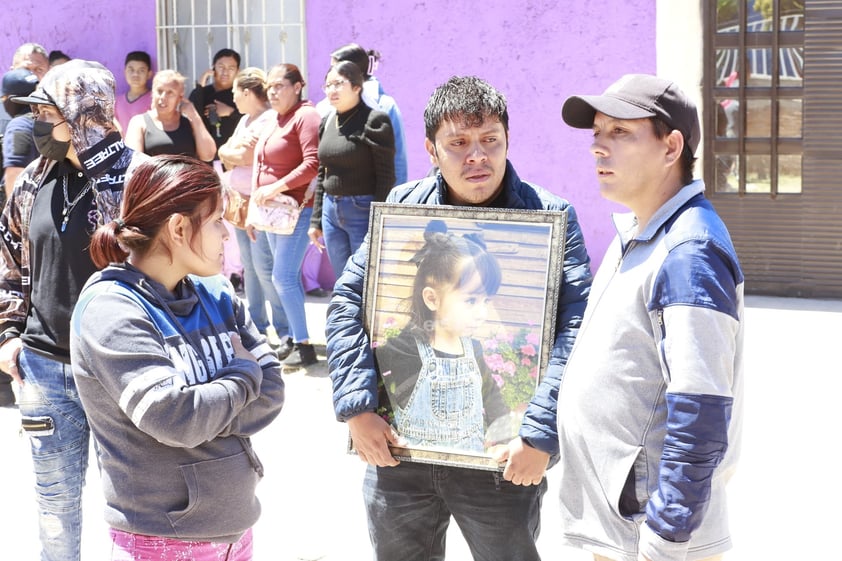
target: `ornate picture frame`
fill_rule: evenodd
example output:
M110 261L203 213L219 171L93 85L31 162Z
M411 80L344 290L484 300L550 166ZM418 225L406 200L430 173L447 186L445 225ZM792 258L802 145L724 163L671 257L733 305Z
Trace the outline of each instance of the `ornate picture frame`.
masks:
M393 456L401 460L493 470L503 469L493 458L495 447L504 446L517 435L525 411L547 367L555 338L557 304L561 286L567 215L565 211L516 210L442 206L376 203L371 206L368 265L363 298L363 320L374 351L378 374L380 413L401 437L401 446L390 447ZM355 452L352 440L348 451Z

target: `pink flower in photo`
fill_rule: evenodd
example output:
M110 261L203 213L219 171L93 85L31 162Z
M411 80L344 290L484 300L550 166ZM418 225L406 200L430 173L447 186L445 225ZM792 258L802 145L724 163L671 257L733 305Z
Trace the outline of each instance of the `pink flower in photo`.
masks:
M513 411L524 409L534 394L536 381L539 377L539 369L540 329L533 325L520 327L512 326L498 331L484 343L484 359L491 372L492 379L498 386L505 403Z
M494 371L498 371L502 370L504 361L502 357L499 353L493 353L485 356L485 361L487 365L490 369Z
M537 355L537 351L535 347L531 344L525 344L520 347L520 353L526 356L533 356Z
M540 344L540 339L537 333L533 331L533 332L528 333L525 338L526 342L532 345L537 346Z

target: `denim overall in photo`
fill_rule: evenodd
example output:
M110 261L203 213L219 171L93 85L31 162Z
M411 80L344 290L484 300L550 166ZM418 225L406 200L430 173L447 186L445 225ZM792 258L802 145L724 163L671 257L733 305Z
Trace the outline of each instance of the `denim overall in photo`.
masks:
M416 343L422 366L414 388L405 408L395 407L395 419L398 431L413 445L418 445L457 448L461 450L484 452L484 429L482 391L482 378L470 338L461 338L464 356L453 358L437 357L431 345L416 338Z

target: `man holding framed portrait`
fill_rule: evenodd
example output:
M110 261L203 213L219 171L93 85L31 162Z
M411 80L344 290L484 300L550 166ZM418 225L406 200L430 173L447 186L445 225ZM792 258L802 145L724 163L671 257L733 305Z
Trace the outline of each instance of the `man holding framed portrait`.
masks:
M334 389L334 403L337 419L348 423L355 452L369 465L364 482L364 497L375 560L427 560L444 558L446 529L452 516L456 520L475 558L488 561L539 560L535 542L539 531L541 502L547 486L544 474L552 457L558 455L556 405L561 374L582 320L591 281L590 262L574 209L567 201L520 179L508 159L508 113L504 96L487 82L475 77L453 77L433 92L425 111L426 147L437 174L393 189L386 202L403 204L563 212L565 216L563 259L554 306L555 320L547 367L523 416L518 437L496 450L494 458L503 471L434 463L400 462L392 450L406 443L391 424L378 414L380 376L369 327L366 322L366 274L372 275L370 259L370 237L349 260L336 285L326 325L328 362Z

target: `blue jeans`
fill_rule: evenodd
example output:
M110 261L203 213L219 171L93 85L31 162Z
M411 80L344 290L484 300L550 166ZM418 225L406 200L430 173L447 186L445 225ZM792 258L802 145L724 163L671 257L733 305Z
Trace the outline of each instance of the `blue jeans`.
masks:
M363 487L370 536L376 561L440 561L445 559L445 539L451 516L455 519L475 559L485 561L541 561L535 543L540 530L540 511L543 496L547 489L546 477L539 486L518 486L506 481L496 472L408 462L404 462L397 466L381 468L368 465Z
M250 315L256 326L264 334L270 323L266 308L267 300L271 311L271 322L278 336L283 338L289 335L289 324L279 295L272 280L273 266L274 262L272 245L269 238L269 234L258 230L254 231L256 239L253 243L245 230L235 228L236 239L240 249L240 256L243 267L244 289Z
M295 342L309 341L309 337L305 312L305 295L301 279L301 268L309 242L308 231L313 209L309 207L301 210L299 218L293 233L288 235L268 234L273 248L274 264L272 274L272 280L278 293Z
M47 358L23 347L19 356L19 369L24 379L19 402L23 425L30 440L36 483L37 499L39 511L39 531L42 550L41 561L80 561L82 513L81 499L88 463L90 431L76 388L70 365Z
M370 206L374 199L374 196L332 196L325 193L323 201L322 228L328 256L337 278L340 276L348 259L362 244L369 230L369 216Z

